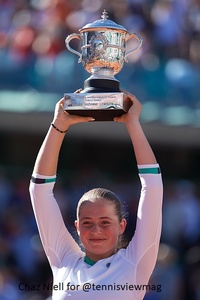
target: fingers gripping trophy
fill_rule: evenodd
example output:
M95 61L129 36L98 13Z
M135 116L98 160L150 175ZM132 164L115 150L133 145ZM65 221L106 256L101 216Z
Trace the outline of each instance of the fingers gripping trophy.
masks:
M100 19L86 25L83 28L79 30L79 34L74 33L68 36L65 41L67 49L73 53L79 56L78 62L82 64L86 71L92 75L84 81L84 89L79 93L64 93L64 109L70 114L85 116L90 116L94 117L96 121L111 121L115 117L119 116L127 112L131 105L130 101L120 90L120 83L115 77L116 74L120 72L129 55L138 50L142 45L142 37L136 33L130 33L122 26L108 19L107 12L104 10ZM70 47L70 41L77 38L81 43L81 53ZM138 43L136 47L126 53L126 42L131 39L136 39Z

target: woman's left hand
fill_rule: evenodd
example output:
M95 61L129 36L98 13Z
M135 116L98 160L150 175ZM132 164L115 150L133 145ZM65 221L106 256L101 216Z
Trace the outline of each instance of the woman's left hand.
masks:
M125 95L125 97L127 97L131 100L132 104L127 113L126 113L119 117L115 117L114 120L114 121L118 122L122 122L128 125L133 122L136 121L138 121L142 110L142 106L138 99L132 94L126 91L122 91Z

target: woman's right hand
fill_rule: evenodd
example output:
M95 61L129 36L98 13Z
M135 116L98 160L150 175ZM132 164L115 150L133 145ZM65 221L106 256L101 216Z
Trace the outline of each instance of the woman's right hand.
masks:
M72 115L65 111L64 106L64 98L63 98L59 101L58 101L55 107L53 122L53 124L61 130L63 131L67 130L70 126L77 123L93 121L96 120L92 117L85 117L77 115Z

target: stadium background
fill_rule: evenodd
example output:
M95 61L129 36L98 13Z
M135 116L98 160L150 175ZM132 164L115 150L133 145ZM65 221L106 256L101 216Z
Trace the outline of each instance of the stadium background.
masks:
M142 49L129 57L129 61L116 77L120 80L121 87L135 94L143 104L143 112L141 118L143 128L154 150L162 169L164 184L163 226L160 249L157 264L151 280L152 284L162 284L162 292L149 292L144 300L200 300L200 195L199 181L200 157L200 65L200 0L194 0L69 0L0 0L0 200L0 300L39 300L50 299L51 291L27 289L23 292L19 288L19 283L24 282L32 286L52 281L51 272L41 245L32 211L28 190L29 182L34 162L41 143L52 119L55 103L61 98L64 92L71 92L83 86L83 82L89 75L78 62L78 57L66 50L64 41L67 34L75 33L86 24L100 18L102 11L106 9L110 19L123 26L129 31L140 33L144 40ZM93 186L102 186L107 187L119 194L129 215L126 236L130 238L135 222L139 191L139 184L130 141L123 124L116 124L112 122L77 125L70 129L65 138L59 162L58 180L55 191L65 220L73 235L76 235L73 226L76 203L83 192ZM73 46L78 50L79 44L74 42Z

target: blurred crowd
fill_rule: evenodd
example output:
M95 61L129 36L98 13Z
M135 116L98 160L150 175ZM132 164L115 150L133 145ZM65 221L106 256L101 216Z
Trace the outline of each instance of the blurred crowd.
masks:
M50 268L39 238L28 191L29 180L28 176L12 180L2 171L0 177L0 300L51 300L51 291L43 286L52 284L52 276ZM150 281L152 285L160 287L160 291L153 290L147 293L145 300L200 300L200 286L199 282L200 272L200 191L198 186L188 180L175 180L171 182L165 181L163 215L163 225L161 241L157 264ZM96 182L102 182L101 176L95 166L87 170L84 165L84 177L73 174L67 184L62 174L59 175L55 189L55 194L66 224L74 238L77 239L74 225L76 204L84 191L82 187L89 189L95 186ZM118 194L122 201L128 222L126 233L127 241L131 238L134 232L140 187L139 180L130 180L129 176L121 180L104 179L106 186ZM39 290L35 289L39 286Z
M199 63L199 38L200 30L199 26L200 4L199 0L125 0L107 1L109 0L84 0L80 1L74 0L69 1L61 0L18 0L14 1L10 0L0 0L0 42L1 52L5 51L11 59L20 59L25 60L32 57L38 57L49 56L54 57L65 49L64 40L67 35L76 32L86 24L95 20L100 19L104 7L107 11L110 19L124 26L129 31L139 32L145 37L145 47L144 51L161 55L166 58L177 57L192 61L194 63Z
M84 76L88 78L88 74L78 62L78 57L67 50L65 44L65 37L72 33L76 33L85 25L101 18L102 11L106 9L110 19L123 26L130 32L136 32L141 34L144 40L142 49L133 55L129 55L129 61L126 72L122 70L119 75L120 81L130 89L134 80L136 87L141 84L149 97L153 96L155 100L164 99L169 89L167 82L171 84L171 92L168 97L173 97L173 91L178 89L174 97L190 97L190 102L199 83L200 43L199 37L200 33L200 0L117 0L113 1L103 0L15 0L0 0L0 89L15 89L19 90L32 89L39 91L62 93L66 90L70 92L82 86ZM134 78L134 70L140 69ZM74 42L73 47L81 46Z
M102 11L106 9L110 19L123 26L129 31L139 33L143 36L144 42L142 49L131 57L127 66L127 72L121 72L119 76L123 86L131 90L134 81L134 89L141 90L136 85L141 86L143 96L151 97L155 100L163 101L168 96L177 100L182 99L190 104L198 100L200 71L200 0L69 0L0 0L0 90L22 90L32 89L40 92L61 93L74 90L82 86L84 76L88 77L83 67L77 63L78 57L66 50L64 41L67 35L75 33L86 24L101 18ZM29 199L28 188L29 183L27 177L13 180L5 173L0 171L0 300L41 300L50 299L51 291L41 289L37 292L36 286L44 282L48 283L52 281L51 272L42 248ZM200 300L200 191L198 185L188 181L177 180L165 183L165 189L163 213L163 228L160 248L157 265L151 279L153 284L162 285L162 292L149 292L144 300ZM139 187L129 183L124 186L119 180L113 183L113 189L121 195L126 203L130 215L128 220L127 237L131 237L136 212ZM72 190L77 191L79 186L73 186L73 190L59 183L56 191L66 223L74 234L73 221L75 217L75 207L71 204L77 202L79 193L74 194ZM27 283L27 286L20 289L20 283ZM97 176L95 169L93 179ZM171 89L167 89L169 81ZM91 178L85 178L89 183ZM77 181L75 176L72 181Z

